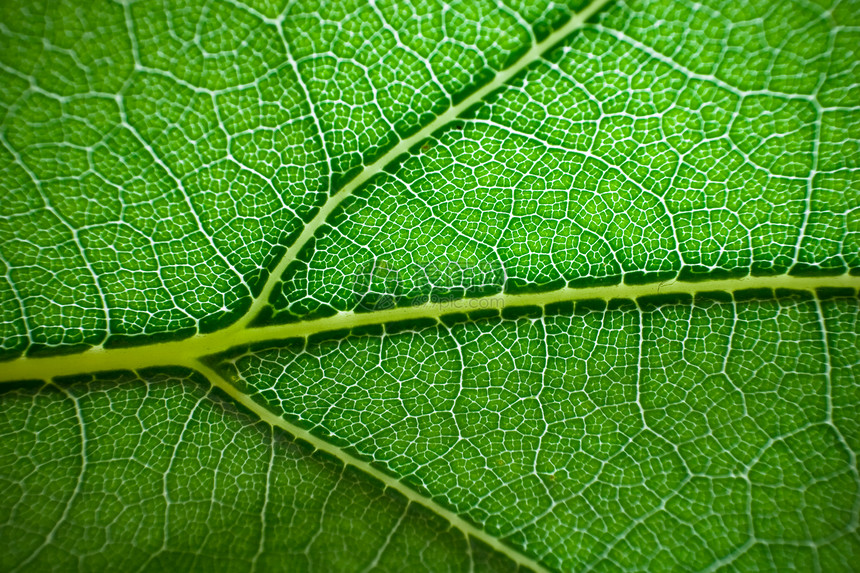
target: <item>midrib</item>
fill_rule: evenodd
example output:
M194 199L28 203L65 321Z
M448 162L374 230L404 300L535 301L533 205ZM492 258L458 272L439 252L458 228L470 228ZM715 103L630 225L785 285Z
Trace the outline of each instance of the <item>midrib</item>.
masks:
M446 314L469 312L474 310L532 306L542 307L559 302L598 299L606 301L617 299L633 300L648 296L722 292L731 294L747 289L785 289L801 291L814 291L821 288L850 288L856 293L860 290L860 276L844 274L839 276L803 277L784 275L692 282L670 281L636 285L620 284L612 286L569 288L530 294L499 294L482 297L396 308L367 313L343 312L330 317L294 323L253 328L236 325L212 333L199 335L183 340L123 348L104 349L96 348L78 354L31 358L24 357L1 364L0 383L36 379L46 380L58 377L114 370L137 370L159 366L186 365L189 361L225 351L236 346L262 343L292 338L306 338L320 333L407 320L425 319L438 320Z

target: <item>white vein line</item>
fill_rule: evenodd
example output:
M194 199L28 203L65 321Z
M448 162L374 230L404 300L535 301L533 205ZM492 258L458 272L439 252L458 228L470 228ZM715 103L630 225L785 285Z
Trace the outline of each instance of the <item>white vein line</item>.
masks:
M201 403L208 398L208 394L199 397L194 405L190 410L181 430L172 449L167 467L162 474L162 494L164 502L164 521L162 531L163 537L161 547L156 551L150 554L148 558L137 571L139 572L147 570L151 562L169 550L168 545L171 539L170 530L170 512L172 503L168 481L171 472L177 457L179 450L185 443L184 437L186 432L195 422L194 417Z
M212 386L220 389L271 426L280 428L297 438L307 443L315 449L329 454L337 458L346 466L351 466L382 483L386 489L390 488L404 496L407 500L423 506L450 522L452 526L463 532L467 537L479 540L510 559L519 565L533 570L537 573L549 573L547 569L535 560L502 543L499 539L466 521L458 514L453 512L406 486L400 481L379 470L370 464L319 438L308 431L291 423L267 409L226 381L212 368L196 360L189 360L181 366L200 372Z
M269 428L271 436L269 450L270 454L266 472L266 483L264 493L263 503L260 514L261 518L261 532L257 551L253 557L251 563L251 573L256 573L259 559L265 550L267 521L266 519L271 489L271 478L274 465L275 439L275 434L272 428Z
M805 182L804 208L798 234L793 251L792 258L795 267L798 264L802 246L804 241L807 237L814 239L814 234L809 234L809 224L812 211L813 197L818 187L815 182L818 173L820 148L822 131L823 111L817 106L815 112L815 119L813 124L814 134L812 141L811 160L811 166ZM822 72L815 89L816 93L827 79L826 74ZM842 252L840 258L844 259L844 252Z
M373 177L383 171L385 167L420 141L428 137L435 131L457 119L464 111L505 84L527 66L541 58L546 51L575 31L582 27L591 16L609 2L609 0L595 0L580 12L572 16L570 21L550 35L543 41L535 44L513 65L497 74L493 80L477 90L458 104L450 107L433 121L411 136L403 140L373 163L369 165L322 206L317 214L306 226L298 238L287 250L281 260L271 273L261 292L254 300L247 313L229 329L232 331L241 330L251 321L268 302L269 296L286 268L293 262L301 249L307 244L336 208L357 189Z
M78 398L62 386L53 385L70 399L74 405L75 415L80 431L81 452L80 450L81 463L74 490L66 502L61 515L51 530L46 536L42 544L31 553L27 559L23 561L16 567L15 571L23 570L41 554L43 550L52 544L56 534L68 520L73 505L82 491L84 484L84 478L87 468L87 457L86 446L87 440L86 425Z
M397 521L388 533L385 539L377 551L372 560L360 573L368 573L377 569L381 558L390 545L395 534L400 528L409 511L411 503L406 503L402 512Z
M331 191L332 169L332 158L329 152L326 140L326 134L320 122L320 115L317 108L317 102L314 101L311 91L300 71L299 67L299 63L293 56L292 51L283 29L283 21L285 17L283 13L275 23L277 32L283 44L287 60L287 64L294 74L305 103L308 107L308 113L314 124L319 136L320 145L327 167L327 187L325 190L326 195L330 195ZM266 285L271 281L271 276Z
M8 141L5 136L5 130L0 130L0 143L13 157L16 164L24 170L36 189L43 204L42 208L56 218L69 233L70 237L76 248L93 283L105 324L105 332L101 337L102 343L110 331L110 313L105 296L106 289L102 286L101 276L96 272L80 237L80 231L85 229L77 229L62 212L54 207L49 196L43 188L42 182L26 163L20 153ZM32 295L19 300L28 330L28 336L32 342L32 318L27 312L26 298L32 298ZM11 277L14 267L10 265L7 274L10 278L10 284L12 284ZM14 288L17 297L19 288ZM54 271L53 275L59 274Z
M817 325L820 330L823 348L824 364L824 372L826 383L825 390L826 406L825 423L832 428L845 452L849 461L848 466L855 483L860 485L860 472L856 453L848 442L839 426L833 418L833 366L832 362L833 350L824 312L824 308L817 296L813 298L816 309ZM833 535L835 537L849 531L855 531L860 523L860 492L856 492L852 504L851 519L845 530ZM833 332L839 332L835 328Z

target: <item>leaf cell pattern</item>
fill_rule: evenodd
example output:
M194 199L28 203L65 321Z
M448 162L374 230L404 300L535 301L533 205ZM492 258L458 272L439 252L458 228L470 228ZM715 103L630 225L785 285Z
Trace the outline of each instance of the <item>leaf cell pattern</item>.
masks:
M533 2L479 0L316 3L249 0L91 2L67 1L0 4L0 358L0 570L308 570L852 571L860 560L860 339L860 56L857 0Z

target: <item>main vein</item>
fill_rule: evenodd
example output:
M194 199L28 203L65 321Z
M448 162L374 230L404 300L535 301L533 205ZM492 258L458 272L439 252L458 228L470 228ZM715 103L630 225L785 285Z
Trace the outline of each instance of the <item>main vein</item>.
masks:
M655 295L676 295L715 292L733 293L750 289L786 289L804 291L814 291L821 288L849 288L856 294L860 289L860 276L845 274L840 276L800 277L785 275L762 277L749 277L698 282L669 281L637 285L620 284L612 286L577 288L564 288L552 291L527 294L513 294L501 293L488 296L389 309L366 313L342 312L330 317L287 324L237 330L227 329L182 340L123 348L96 348L71 356L25 357L0 364L0 383L24 380L42 380L101 371L120 370L137 370L162 366L179 365L238 346L271 342L291 338L307 338L319 333L406 320L427 319L438 320L445 315L479 310L529 306L545 307L558 302L594 299L635 299Z

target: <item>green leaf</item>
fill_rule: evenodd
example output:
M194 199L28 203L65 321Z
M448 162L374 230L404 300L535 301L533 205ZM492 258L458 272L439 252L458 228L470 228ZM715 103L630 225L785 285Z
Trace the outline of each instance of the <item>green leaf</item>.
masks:
M860 62L860 5L854 0L707 2L355 2L335 4L256 2L72 1L0 5L0 486L0 570L463 570L853 570L860 558Z

